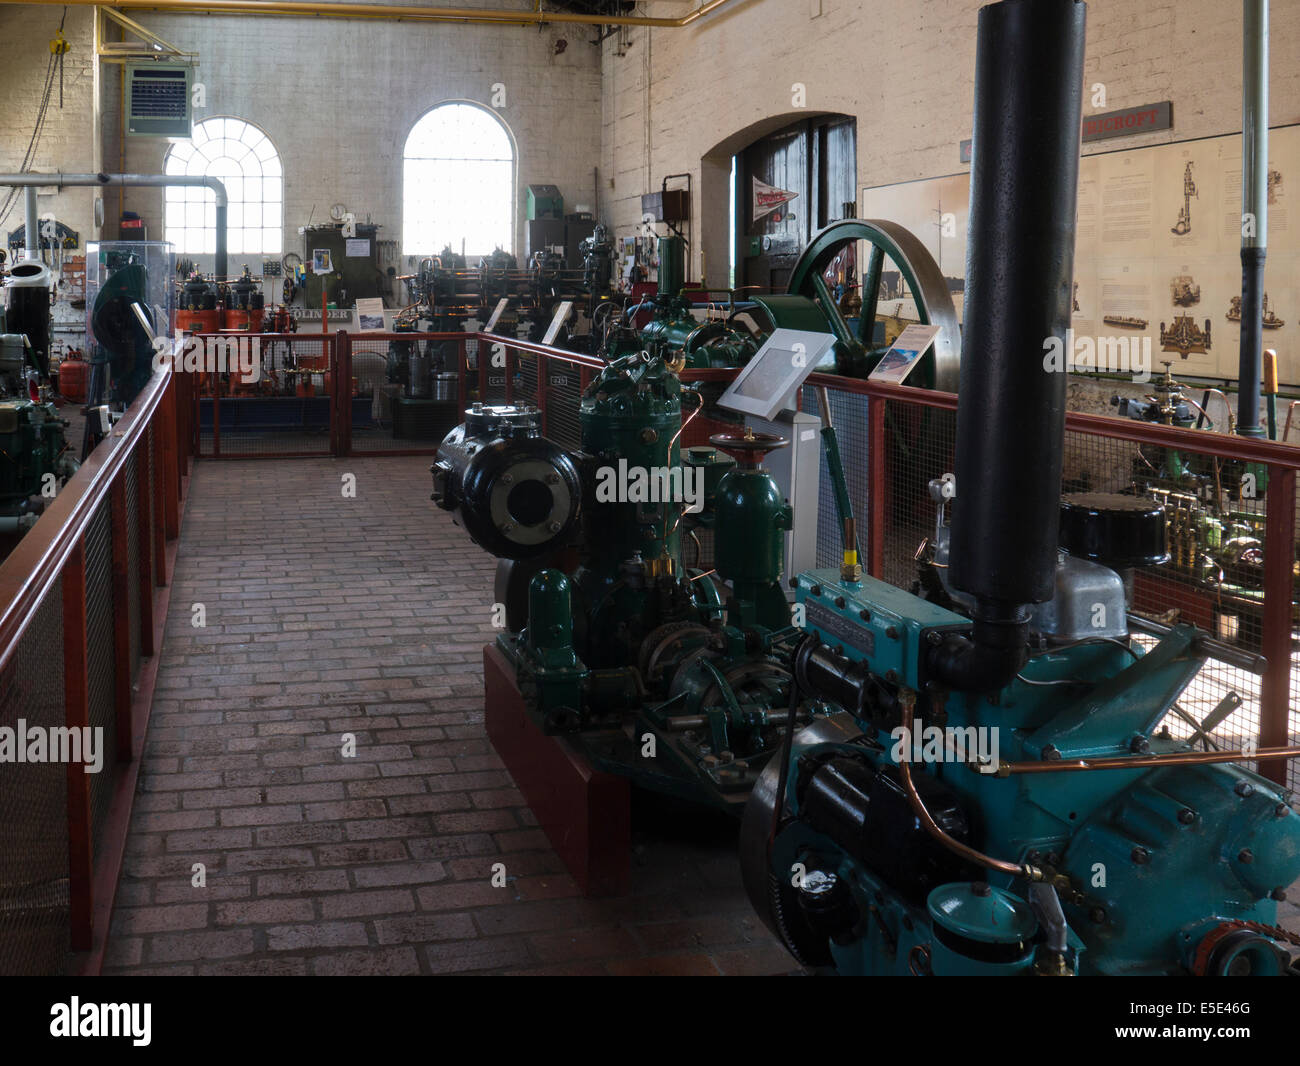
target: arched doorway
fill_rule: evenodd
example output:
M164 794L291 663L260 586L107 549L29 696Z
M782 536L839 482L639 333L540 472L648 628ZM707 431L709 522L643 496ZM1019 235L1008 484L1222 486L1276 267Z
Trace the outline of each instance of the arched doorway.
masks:
M734 256L736 286L757 286L774 291L784 290L798 256L816 232L832 221L856 215L856 118L833 114L806 117L760 137L735 153L733 166Z

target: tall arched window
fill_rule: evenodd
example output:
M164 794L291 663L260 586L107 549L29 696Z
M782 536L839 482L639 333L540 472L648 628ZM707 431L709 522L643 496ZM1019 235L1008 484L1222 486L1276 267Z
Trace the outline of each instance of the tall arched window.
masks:
M224 183L228 194L228 252L233 253L278 255L282 252L283 182L280 159L270 139L255 126L234 118L213 118L194 124L191 139L170 146L163 165L166 174L218 177ZM215 250L215 193L202 187L167 187L165 191L165 236L180 254L212 254Z
M405 143L403 157L403 253L410 255L438 254L447 246L471 256L485 255L500 247L513 252L514 180L514 152L511 137L505 125L488 110L472 104L456 102L437 106L416 122Z

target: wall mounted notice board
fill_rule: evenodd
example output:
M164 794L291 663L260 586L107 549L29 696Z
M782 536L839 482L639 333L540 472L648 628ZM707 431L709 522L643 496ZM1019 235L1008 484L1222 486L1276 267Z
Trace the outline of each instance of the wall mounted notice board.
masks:
M1074 336L1149 338L1153 373L1168 359L1177 377L1237 380L1241 323L1232 303L1241 289L1241 135L1234 134L1083 156L1080 161L1075 258ZM1300 386L1300 125L1270 130L1269 159L1268 251L1264 284L1268 302L1262 346L1277 349L1280 381ZM861 190L862 218L891 220L907 226L925 243L947 277L961 316L968 219L969 174L963 173ZM916 311L905 293L884 291L879 311L914 319ZM1186 343L1186 338L1205 334L1208 319L1209 344Z

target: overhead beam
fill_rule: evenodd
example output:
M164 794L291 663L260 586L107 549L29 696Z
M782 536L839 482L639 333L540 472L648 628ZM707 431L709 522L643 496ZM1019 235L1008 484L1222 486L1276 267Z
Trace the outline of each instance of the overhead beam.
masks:
M94 6L116 11L150 10L159 12L216 15L286 16L308 18L365 19L405 22L426 22L531 26L549 24L573 24L597 26L641 26L655 28L679 28L691 25L734 0L708 0L685 15L675 18L660 18L644 16L592 15L540 10L540 3L534 10L484 9L332 2L313 3L302 0L0 0L1 3L59 7L66 6Z

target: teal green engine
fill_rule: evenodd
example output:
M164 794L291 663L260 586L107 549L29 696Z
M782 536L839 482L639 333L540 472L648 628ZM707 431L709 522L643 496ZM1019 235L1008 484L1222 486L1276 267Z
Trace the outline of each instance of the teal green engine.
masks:
M434 498L477 542L498 557L497 600L504 606L506 625L497 645L515 667L518 688L543 732L568 734L599 768L629 776L650 788L736 812L775 749L789 719L789 660L798 635L781 581L781 540L791 512L771 477L752 458L752 445L723 442L745 458L742 467L712 448L692 448L684 461L678 438L700 404L662 357L637 351L614 360L595 376L580 401L581 448L569 451L539 435L535 410L476 407L442 444L434 469ZM710 573L684 563L683 538L697 542L702 532L713 535L715 567Z
M1284 975L1296 973L1300 936L1278 927L1277 904L1300 876L1300 821L1287 791L1246 767L1257 757L1275 768L1300 749L1231 749L1211 725L1243 702L1237 693L1268 665L1187 625L1155 625L1132 610L1120 572L1163 566L1169 559L1166 518L1157 500L1130 492L1062 495L1067 381L1041 361L1045 335L1064 344L1070 325L1086 8L1073 0L1000 0L979 11L962 346L977 357L961 360L955 432L942 460L952 466L928 485L939 514L920 559L922 597L853 571L813 569L797 575L796 617L807 631L792 660L796 701L835 711L794 735L754 788L741 824L741 862L747 893L766 923L805 964L867 975ZM1183 705L1192 680L1220 707L1198 717ZM1026 53L1053 61L1016 63Z
M797 597L810 631L795 660L803 698L838 711L794 736L784 774L779 760L770 764L751 797L742 828L742 861L748 891L760 915L800 961L854 974L1293 974L1299 937L1277 927L1277 902L1300 875L1300 820L1280 787L1234 762L1216 762L1161 723L1204 662L1196 630L1179 625L1147 650L1125 640L1098 638L1039 648L1008 686L980 696L949 691L927 674L928 650L969 628L969 619L870 578L850 583L830 569L800 574Z

